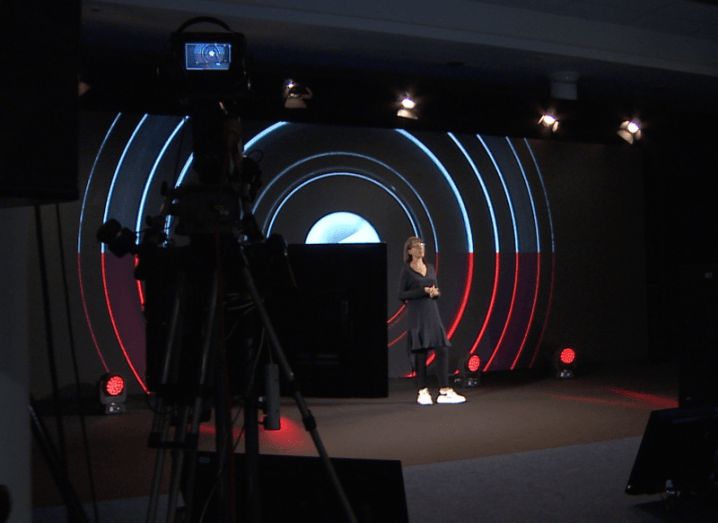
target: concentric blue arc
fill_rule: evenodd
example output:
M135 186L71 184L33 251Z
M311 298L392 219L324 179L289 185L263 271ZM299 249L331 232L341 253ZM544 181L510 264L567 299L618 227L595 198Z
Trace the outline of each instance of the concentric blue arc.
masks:
M278 122L265 129L256 135L251 139L244 145L244 149L247 151L257 143L265 137L275 131L284 126L288 125L288 122Z
M544 196L545 203L547 207L547 215L548 215L551 238L552 252L555 252L555 241L553 223L552 218L552 214L550 204L548 199L548 195L540 168L533 151L529 144L527 139L523 139L531 156L539 178Z
M114 129L122 114L120 111L116 116L106 134L97 153L91 169L85 189L85 193L83 197L83 201L81 207L78 234L78 245L77 249L79 254L81 251L81 244L85 210L86 208L90 187L93 179L96 167L100 157L104 150L106 143Z
M142 231L142 220L144 215L147 197L158 167L173 139L190 118L186 115L178 124L168 138L158 154L152 167L148 175L143 191L138 208L136 223L136 231ZM137 242L139 243L140 239L138 234Z
M488 190L483 179L480 174L478 169L475 163L464 147L455 136L455 135L449 132L448 135L455 143L464 156L475 174L477 179L479 182L485 197L491 218L494 240L495 252L500 252L500 240L498 232L498 225L492 201Z
M520 252L519 245L519 236L515 212L510 192L506 184L503 174L490 149L484 140L482 136L477 134L476 136L484 147L493 165L496 170L506 196L507 202L511 217L512 225L514 233L514 244L516 253Z
M181 170L174 187L175 189L181 186L185 179L192 165L193 159L193 153L190 153L182 169ZM164 229L166 234L169 235L174 217L170 214L168 214L165 219L165 225Z
M145 186L138 210L136 225L136 230L140 232L142 225L142 219L149 188L156 173L156 170L164 154L174 138L181 128L190 120L190 116L185 116L167 139L154 164ZM178 188L185 180L193 164L194 154L191 152L185 162L175 183L174 188ZM287 122L280 122L269 127L256 135L245 145L246 150L251 147L268 134L287 124ZM171 214L166 217L165 231L169 232L173 220Z
M467 252L474 253L473 242L473 235L471 226L466 208L458 190L453 180L447 170L434 154L418 139L406 131L399 129L395 131L404 136L422 150L432 161L437 167L444 177L454 194L460 209L464 223L466 234L467 248ZM438 245L435 250L439 251Z
M112 197L119 173L125 158L137 134L149 115L145 114L137 125L126 145L118 161L108 192L103 219L103 223L106 223L108 219ZM101 242L101 253L106 253L106 245Z
M271 234L272 229L275 221L282 208L289 199L301 189L309 184L322 179L337 176L345 176L358 178L372 183L378 186L384 190L393 198L397 201L407 215L411 223L415 235L418 235L417 225L414 221L409 211L401 200L384 186L377 181L368 176L349 172L336 172L334 173L327 173L315 176L303 182L290 191L277 206L270 220L266 233L267 235Z
M538 219L534 200L525 170L523 164L520 159L514 146L506 136L506 140L513 153L522 175L531 206L535 230L536 232L536 245L537 253L541 253L540 234L538 223Z
M267 184L262 192L257 198L254 203L254 210L256 210L263 197L267 194L270 187L288 172L300 165L318 158L330 156L351 156L370 161L382 167L395 175L402 180L411 191L420 203L429 221L432 232L435 248L438 253L439 249L438 238L433 220L424 201L418 193L404 176L390 166L374 158L364 155L356 153L344 151L336 151L317 154L309 157L304 158L287 167L279 173ZM412 222L415 234L418 234L416 226L411 218L411 214L407 213ZM391 194L396 198L384 185L382 188ZM375 180L370 180L374 183L379 183ZM270 226L267 231L271 230Z
M175 188L179 187L183 183L185 178L191 167L193 162L193 153L190 153L186 161L184 166L181 171L175 184Z

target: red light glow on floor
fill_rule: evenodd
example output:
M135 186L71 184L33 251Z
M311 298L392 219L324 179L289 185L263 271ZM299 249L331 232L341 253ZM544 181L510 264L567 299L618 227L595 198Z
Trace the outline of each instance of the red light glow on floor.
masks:
M281 428L277 431L271 431L265 430L260 424L259 437L260 445L277 452L298 451L303 451L306 449L313 449L311 438L309 434L303 430L301 423L285 416L281 416L280 423ZM199 432L204 435L216 435L216 429L215 425L201 424ZM245 439L239 428L234 428L232 433L234 439L240 438Z
M624 396L662 408L677 408L679 404L678 400L647 393L640 392L621 389L611 389L612 392Z
M629 400L616 399L608 397L577 396L573 395L543 394L546 397L577 402L589 403L628 408L636 408L650 410L654 410L658 407L663 408L678 408L678 400L676 399L639 392L620 389L608 389L609 392L629 398ZM601 391L605 392L606 388Z

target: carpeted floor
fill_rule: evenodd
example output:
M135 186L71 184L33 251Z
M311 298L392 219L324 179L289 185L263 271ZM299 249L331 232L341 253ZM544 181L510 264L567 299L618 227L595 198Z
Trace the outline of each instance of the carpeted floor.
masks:
M652 512L638 508L639 504L660 502L654 497L628 496L623 493L650 411L677 406L678 378L673 366L635 365L600 369L572 380L538 379L517 374L484 375L481 387L462 390L469 400L463 405L417 406L412 383L408 380L392 381L388 399L307 399L330 457L401 460L411 523L442 520L445 514L450 521L666 521L660 507ZM115 416L96 416L86 418L92 459L96 497L102 507L142 505L151 488L155 452L146 447L153 414L140 402L129 404L127 413ZM259 433L262 453L308 456L317 455L309 435L303 430L297 407L289 401L282 401L282 431ZM55 521L61 501L39 454L33 459L35 521ZM91 501L78 421L74 418L66 421L71 480L83 502ZM210 427L203 428L200 448L210 450L214 441ZM144 507L139 517L101 521L144 521ZM604 505L612 506L608 511L622 511L621 518L604 512ZM108 508L108 514L120 515L123 510ZM557 517L558 510L566 512L565 516Z
M707 523L716 521L716 507L698 501L669 505L655 495L629 496L623 493L642 437L634 437L566 447L464 460L456 462L424 465L404 468L404 477L410 523L432 523L442 521L496 523L537 523L541 522L562 523L606 522L617 523L680 522Z

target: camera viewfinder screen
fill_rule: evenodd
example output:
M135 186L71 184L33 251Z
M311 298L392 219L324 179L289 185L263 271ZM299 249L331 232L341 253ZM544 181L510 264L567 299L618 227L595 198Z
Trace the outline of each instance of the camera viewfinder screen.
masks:
M229 70L231 61L231 44L227 43L185 43L185 66L186 70L213 70L224 71Z

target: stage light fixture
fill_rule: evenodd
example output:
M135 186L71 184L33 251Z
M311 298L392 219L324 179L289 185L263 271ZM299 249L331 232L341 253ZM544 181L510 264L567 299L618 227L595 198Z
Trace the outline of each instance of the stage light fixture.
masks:
M558 129L559 123L558 119L554 115L550 113L546 113L541 116L538 122L540 124L554 132Z
M574 378L577 361L577 353L572 347L565 346L554 351L552 359L553 366L556 372L556 377L564 379L567 378Z
M100 403L105 406L105 414L115 414L125 412L125 407L124 403L126 399L126 384L124 378L117 374L106 373L100 379L98 384Z
M397 116L404 118L417 120L418 116L415 111L416 106L416 102L405 92L400 102L400 107L397 112Z
M78 74L78 96L81 97L87 92L91 89L91 85L84 81L82 77Z
M477 387L480 385L481 365L481 359L477 354L467 353L462 359L461 364L461 368L459 372L462 382L465 387Z
M307 107L306 100L312 99L313 93L309 88L298 83L291 79L287 79L284 83L284 90L283 95L285 108L292 109L306 109Z
M402 107L409 110L413 109L416 105L416 103L411 99L407 96L402 100Z
M626 141L630 144L632 144L636 141L641 139L642 134L640 122L636 120L626 120L621 124L617 134Z

